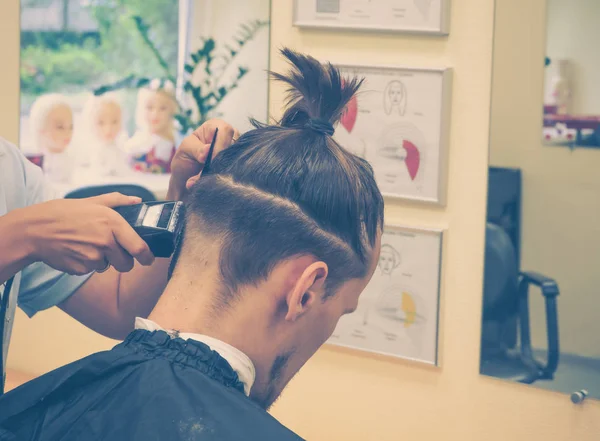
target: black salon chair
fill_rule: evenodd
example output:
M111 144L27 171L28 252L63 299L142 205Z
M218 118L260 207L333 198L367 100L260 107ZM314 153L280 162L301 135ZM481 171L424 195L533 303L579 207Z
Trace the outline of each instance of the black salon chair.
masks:
M550 278L534 272L521 272L519 268L518 239L520 239L520 205L521 175L519 170L512 169L492 168L490 174L485 259L483 315L481 351L481 373L492 376L509 379L529 384L539 380L552 380L559 361L559 344L557 306L556 298L559 294L557 283ZM532 285L539 288L545 300L548 348L545 362L535 359L531 345L529 310L529 289Z
M103 185L83 187L72 191L65 195L65 198L72 199L76 199L92 197L113 192L118 192L128 196L136 196L141 198L143 202L155 201L157 198L151 191L141 186L133 184L111 184L107 185Z

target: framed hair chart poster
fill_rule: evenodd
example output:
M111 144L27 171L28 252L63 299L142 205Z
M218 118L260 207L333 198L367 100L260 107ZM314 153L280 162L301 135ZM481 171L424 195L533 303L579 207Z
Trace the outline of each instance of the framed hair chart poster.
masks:
M451 80L451 69L424 69L364 66L338 65L344 75L363 77L365 80L359 93L348 105L335 134L336 139L346 148L370 162L373 167L376 179L384 196L422 201L441 205L445 204Z
M299 27L346 29L392 32L423 33L442 35L449 35L450 0L295 0L294 11L294 24Z
M328 342L335 345L417 361L438 366L438 335L442 234L440 230L425 230L393 226L386 226L382 238L381 252L377 269L369 284L360 296L358 306L355 312L342 317Z

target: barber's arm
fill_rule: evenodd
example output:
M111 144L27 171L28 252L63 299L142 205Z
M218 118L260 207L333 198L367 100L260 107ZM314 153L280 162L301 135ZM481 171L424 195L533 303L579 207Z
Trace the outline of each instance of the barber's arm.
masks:
M145 267L136 263L132 271L122 274L112 268L107 272L94 275L60 306L67 313L88 327L106 336L119 339L124 337L132 330L136 316L146 317L154 307L167 283L167 273L171 259L156 259L152 265ZM210 120L204 124L191 135L185 138L172 161L172 174L167 200L182 200L186 191L198 179L215 131L218 127L218 135L215 145L215 154L231 145L232 140L239 135L231 126L221 120Z
M135 232L111 207L140 203L139 199L115 193L83 200L56 200L37 204L13 210L0 218L0 281L4 282L18 272L34 262L43 262L57 270L75 275L82 275L106 266L105 258L110 259L120 271L129 271L133 266L133 256L148 266L155 260L145 243Z
M21 224L18 213L10 213L0 217L0 250L3 250L0 254L0 284L5 282L28 265L34 262L27 238L22 234L16 234L21 228Z

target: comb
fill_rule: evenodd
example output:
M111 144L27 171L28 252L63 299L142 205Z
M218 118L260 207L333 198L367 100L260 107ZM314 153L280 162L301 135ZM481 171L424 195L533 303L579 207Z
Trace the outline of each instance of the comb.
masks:
M208 153L207 158L204 164L204 166L202 170L202 174L209 172L212 161L214 149L218 133L218 127L215 131Z

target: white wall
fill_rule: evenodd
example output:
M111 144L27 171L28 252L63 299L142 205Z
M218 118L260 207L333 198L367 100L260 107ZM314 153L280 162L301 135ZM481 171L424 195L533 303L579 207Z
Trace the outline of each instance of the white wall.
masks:
M570 113L600 115L600 53L597 48L600 41L600 0L548 0L546 55L554 61L561 58L568 59L571 64L572 104ZM556 64L549 65L547 72L547 80L551 77ZM551 92L546 87L546 96ZM548 87L550 82L546 81Z
M225 73L226 78L237 75L237 66L244 66L249 68L249 73L241 80L239 88L233 91L224 99L219 108L219 112L223 114L222 118L227 120L241 131L249 129L248 118L252 116L262 122L266 121L268 109L268 76L267 71L269 67L269 27L264 27L242 50L231 67ZM225 44L233 46L234 37L239 26L253 20L258 19L268 21L270 16L270 0L191 0L193 17L190 32L190 51L198 50L201 36L214 38L220 48Z

